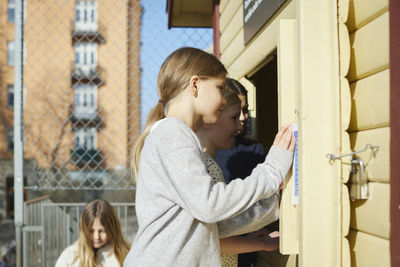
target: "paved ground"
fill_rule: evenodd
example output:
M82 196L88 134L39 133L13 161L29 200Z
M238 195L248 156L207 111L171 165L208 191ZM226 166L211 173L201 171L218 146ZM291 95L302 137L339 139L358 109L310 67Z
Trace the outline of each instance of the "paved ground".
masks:
M0 223L0 229L1 227L0 234L0 246L10 242L11 240L15 238L15 232L14 221L11 219L3 219Z
M0 223L0 266L14 266L15 262L15 250L10 250L10 248L13 248L15 244L15 232L14 221L11 219L3 219Z

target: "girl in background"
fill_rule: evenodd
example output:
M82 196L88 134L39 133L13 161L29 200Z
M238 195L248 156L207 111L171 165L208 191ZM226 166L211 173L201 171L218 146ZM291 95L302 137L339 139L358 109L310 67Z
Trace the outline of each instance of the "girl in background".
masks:
M217 222L234 216L241 213L262 199L272 196L278 189L291 165L295 140L290 127L285 127L278 132L276 141L264 163L259 165L247 179L228 184L212 182L212 177L207 174L202 147L194 131L198 130L201 125L216 123L225 104L220 91L225 87L226 69L214 56L196 48L183 47L170 54L161 67L157 82L159 101L149 114L144 131L135 144L132 164L137 178L136 197L136 211L139 228L130 251L123 266L221 266Z
M64 250L57 261L55 267L121 267L124 259L130 248L129 244L125 240L122 233L118 217L109 202L99 199L88 203L83 210L80 219L80 236L78 240Z
M221 257L223 267L238 267L238 254L265 250L266 251L276 250L279 246L279 232L269 233L266 229L259 230L262 227L278 219L279 209L279 194L275 194L267 199L259 201L256 205L250 208L242 214L235 217L218 223L218 228L220 237L229 236L234 232L227 233L227 230L235 231L236 234L241 233L247 233L257 230L259 231L243 236L236 236L220 239ZM196 132L202 145L206 162L207 171L213 179L213 183L226 183L222 172L214 158L219 149L230 149L234 143L236 137L243 129L240 119L241 115L241 101L235 91L228 89L223 90L223 96L226 103L218 121L215 125L205 125Z

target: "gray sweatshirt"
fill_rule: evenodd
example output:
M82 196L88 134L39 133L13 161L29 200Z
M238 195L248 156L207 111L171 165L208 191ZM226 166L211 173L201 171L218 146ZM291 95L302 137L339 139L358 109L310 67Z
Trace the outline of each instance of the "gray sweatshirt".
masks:
M139 226L137 234L130 251L125 260L124 266L177 266L181 267L208 266L213 267L221 265L220 260L219 239L217 222L231 218L243 212L262 199L268 198L278 191L279 186L290 167L292 161L293 153L276 146L271 147L264 163L257 166L249 177L243 180L237 179L228 184L220 183L214 184L211 177L207 174L204 157L200 143L195 133L185 124L181 120L174 118L167 118L156 123L153 127L143 146L139 167L139 174L136 193L136 210Z

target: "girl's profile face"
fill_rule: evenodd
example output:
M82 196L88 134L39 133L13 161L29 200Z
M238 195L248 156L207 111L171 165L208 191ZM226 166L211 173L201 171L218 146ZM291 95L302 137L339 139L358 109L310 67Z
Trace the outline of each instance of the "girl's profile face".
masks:
M203 122L207 124L212 124L216 123L222 111L225 101L222 96L221 93L224 87L224 81L221 79L209 78L211 79L200 79L198 83L197 100L196 99L197 107L197 112L201 117Z
M92 244L93 248L100 248L104 246L108 243L109 240L105 229L103 225L101 223L99 218L95 218L95 219L91 227L89 227L89 232L91 244Z
M216 149L229 149L233 146L235 138L240 132L243 128L243 127L240 121L241 107L240 103L233 105L228 107L224 109L218 121L212 128L212 132L211 137L213 141L212 143Z
M241 106L240 121L243 127L245 127L247 125L247 121L249 117L249 115L247 97L246 95L239 94L238 96L241 101Z

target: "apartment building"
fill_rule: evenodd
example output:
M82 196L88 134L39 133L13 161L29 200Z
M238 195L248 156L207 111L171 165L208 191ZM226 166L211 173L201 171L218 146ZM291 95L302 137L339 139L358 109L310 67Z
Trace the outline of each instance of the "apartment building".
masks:
M139 65L141 9L140 0L114 1L110 0L58 1L45 0L41 1L25 0L24 4L23 105L24 133L24 157L30 164L25 172L27 189L41 190L101 189L105 187L124 187L130 179L129 168L129 155L134 140L139 133L140 69ZM0 157L7 171L3 171L0 176L0 213L4 216L11 216L12 200L7 200L3 192L12 186L12 150L13 118L14 45L15 0L1 0L0 30L4 33L0 38L0 64L2 73L0 80L2 91L0 98ZM4 208L10 204L10 212ZM34 191L28 190L27 197Z

